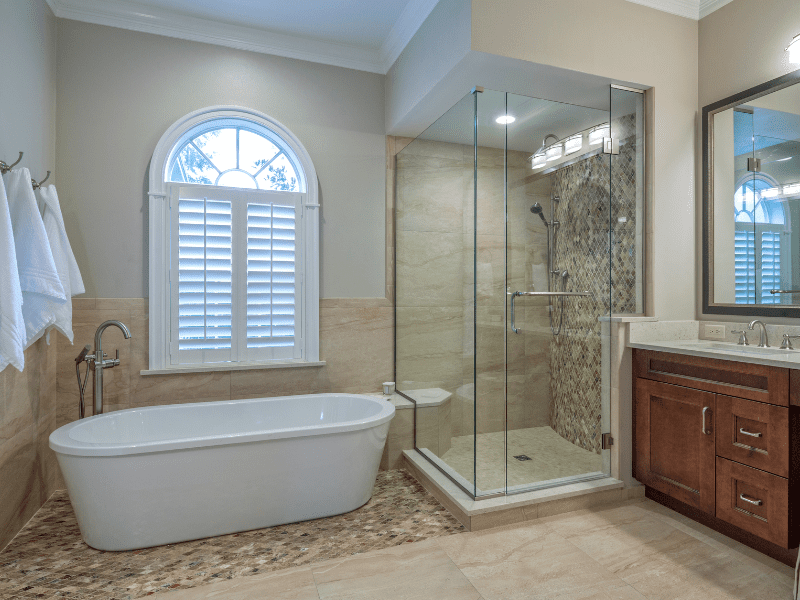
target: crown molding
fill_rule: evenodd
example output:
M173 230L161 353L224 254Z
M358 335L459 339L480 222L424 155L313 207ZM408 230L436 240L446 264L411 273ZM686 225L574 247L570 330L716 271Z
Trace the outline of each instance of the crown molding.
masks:
M410 41L438 3L440 0L410 0L395 23L381 47L380 57L385 73L389 70Z
M186 16L152 7L147 7L117 0L46 0L56 17L108 26L256 52L382 74L386 73L379 49L371 49L280 34L259 29L222 23L207 19ZM401 30L407 35L408 26Z
M659 10L665 12L688 18L695 20L699 20L700 8L700 0L627 0L627 1Z
M722 7L728 4L734 0L701 0L700 3L699 15L701 19Z
M626 0L630 2L646 6L665 12L697 20L699 20L733 1L734 0Z

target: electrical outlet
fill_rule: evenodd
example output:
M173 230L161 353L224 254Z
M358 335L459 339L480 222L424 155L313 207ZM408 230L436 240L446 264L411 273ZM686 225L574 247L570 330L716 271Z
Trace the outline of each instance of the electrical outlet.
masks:
M712 339L725 339L725 325L719 325L705 324L704 329L705 337Z

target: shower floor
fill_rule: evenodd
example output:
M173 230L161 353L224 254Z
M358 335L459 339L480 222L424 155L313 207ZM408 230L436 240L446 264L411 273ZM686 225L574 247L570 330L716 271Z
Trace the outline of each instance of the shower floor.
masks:
M508 468L508 486L512 487L602 471L602 456L579 447L561 437L549 426L512 430L508 432L508 461L505 454L504 431L477 435L477 487L483 492L506 488L505 462ZM451 448L439 458L469 482L473 484L473 436L452 437ZM519 460L513 457L523 455L531 460Z

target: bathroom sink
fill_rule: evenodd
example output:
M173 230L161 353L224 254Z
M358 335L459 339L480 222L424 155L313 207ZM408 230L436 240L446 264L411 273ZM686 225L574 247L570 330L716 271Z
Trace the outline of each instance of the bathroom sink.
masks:
M772 347L760 348L756 345L745 346L732 343L700 341L684 344L684 347L692 349L718 351L749 355L760 355L785 356L794 354L800 352L800 350L791 350Z

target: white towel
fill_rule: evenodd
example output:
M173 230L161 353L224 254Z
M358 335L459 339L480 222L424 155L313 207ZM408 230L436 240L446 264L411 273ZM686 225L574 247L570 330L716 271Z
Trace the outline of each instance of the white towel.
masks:
M4 184L0 178L0 283L0 331L0 372L10 363L21 372L24 367L25 328L22 311L23 299L20 285L16 253L8 201Z
M3 176L6 186L17 258L20 285L23 298L22 312L26 330L25 349L45 333L46 329L55 322L55 312L60 306L69 301L65 293L57 271L43 222L31 184L31 177L27 168L13 170Z
M58 275L66 296L68 299L85 291L81 275L66 233L62 214L55 186L51 185L37 190L37 196L42 213L43 222ZM55 321L52 326L73 342L72 321L72 302L68 301L55 309ZM46 339L49 345L49 329Z

